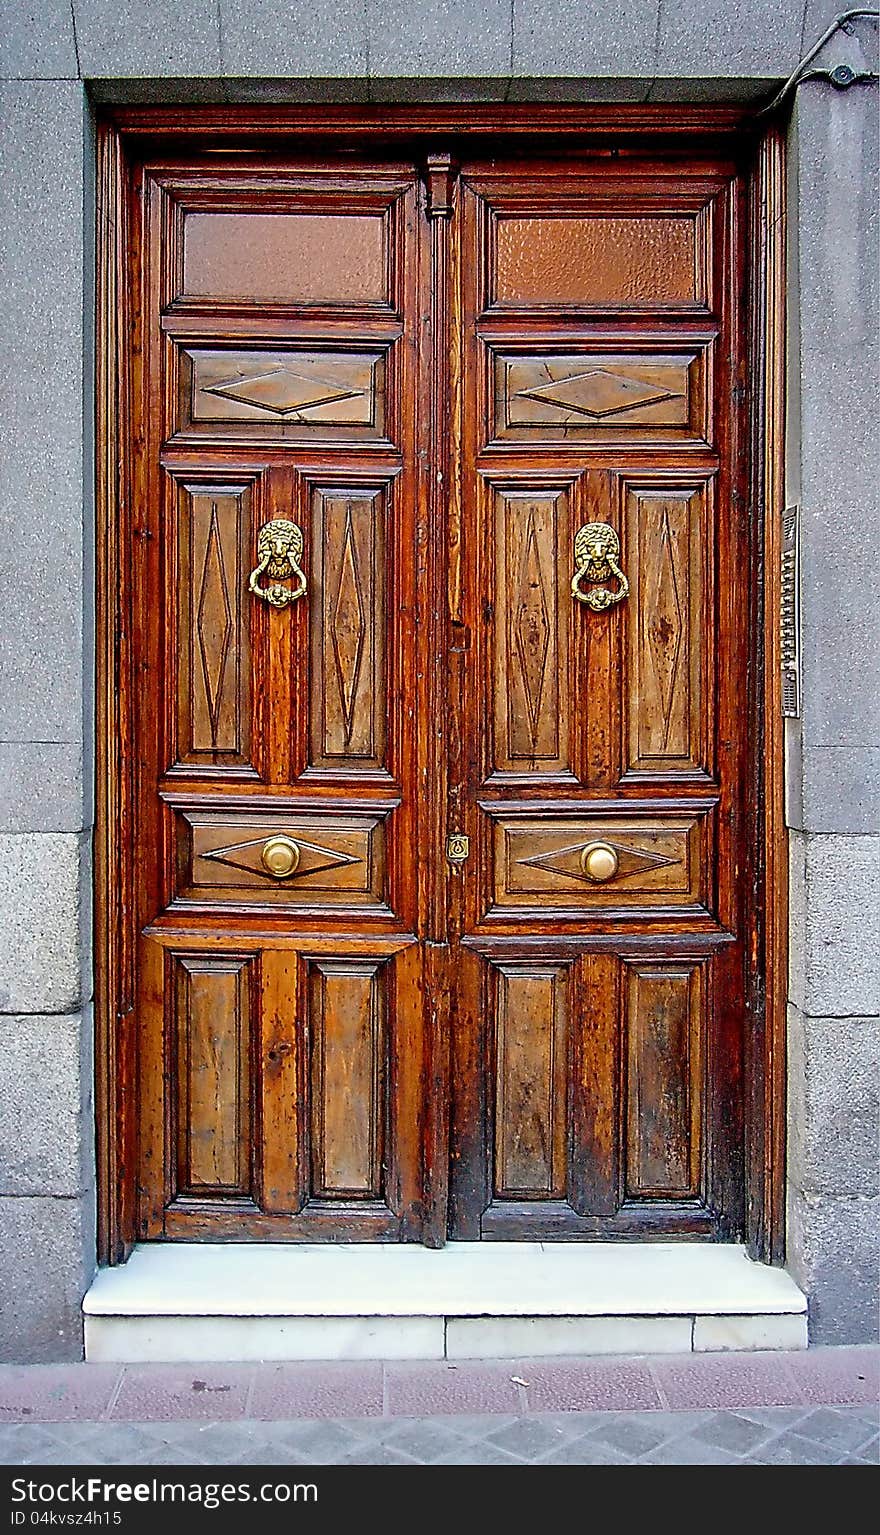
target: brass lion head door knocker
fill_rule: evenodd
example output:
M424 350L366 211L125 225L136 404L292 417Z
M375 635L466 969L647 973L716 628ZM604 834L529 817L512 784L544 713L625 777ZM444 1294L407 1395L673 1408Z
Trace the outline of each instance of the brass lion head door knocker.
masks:
M602 521L584 524L577 533L574 544L575 571L571 588L574 597L595 612L602 612L625 599L629 591L629 584L619 564L620 544L616 530ZM619 584L616 591L604 586L596 586L586 591L581 589L581 583L585 580L594 584L616 579Z
M303 553L304 543L302 531L296 523L283 519L277 519L267 523L260 529L257 548L259 563L251 573L248 585L253 594L279 610L296 601L305 593L307 585L306 577L300 565ZM264 573L271 577L271 584L264 587L259 584ZM297 584L292 588L279 583L295 578Z

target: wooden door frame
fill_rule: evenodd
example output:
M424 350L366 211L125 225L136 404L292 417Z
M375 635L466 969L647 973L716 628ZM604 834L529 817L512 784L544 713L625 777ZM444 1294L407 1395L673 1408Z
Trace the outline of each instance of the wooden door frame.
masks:
M96 796L94 929L98 1256L100 1263L124 1262L135 1239L137 1041L134 1036L134 933L125 913L130 912L132 762L128 560L126 527L137 489L132 448L134 417L129 378L130 308L126 276L132 254L129 221L130 166L144 147L198 150L208 145L295 151L320 136L325 145L364 136L408 148L417 139L424 155L457 141L504 137L557 144L575 136L604 157L668 144L733 148L745 164L749 193L747 309L748 313L751 573L749 733L754 746L746 806L754 858L748 871L750 979L742 1065L745 1124L746 1238L752 1255L767 1262L783 1262L786 1125L785 1026L788 965L788 867L778 625L784 454L785 223L783 139L778 127L765 128L739 109L512 105L467 107L281 107L125 108L101 115L97 136L96 337ZM446 1117L441 1105L433 1117L433 1142L425 1154L428 1183L445 1152ZM432 219L432 263L435 274L445 272L449 256L448 219ZM428 506L429 562L442 568L439 497L431 495ZM443 211L446 166L424 163L434 183L435 211ZM441 1093L449 1076L437 1024L435 1088ZM448 365L435 346L433 388L438 405ZM431 797L438 844L444 830L445 808L439 787ZM429 957L441 917L438 902L424 935ZM430 448L438 468L447 435L434 427ZM437 954L438 989L442 990L442 958Z

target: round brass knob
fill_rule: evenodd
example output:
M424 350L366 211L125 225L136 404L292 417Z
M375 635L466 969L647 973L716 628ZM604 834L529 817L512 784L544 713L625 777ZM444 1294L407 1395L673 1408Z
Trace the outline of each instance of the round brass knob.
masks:
M585 875L596 882L604 882L612 878L617 873L619 862L618 855L612 846L603 842L592 842L583 848L581 855L581 866Z
M268 838L261 852L261 862L266 871L274 877L280 879L286 878L296 872L300 861L300 850L296 842L284 835L279 835Z

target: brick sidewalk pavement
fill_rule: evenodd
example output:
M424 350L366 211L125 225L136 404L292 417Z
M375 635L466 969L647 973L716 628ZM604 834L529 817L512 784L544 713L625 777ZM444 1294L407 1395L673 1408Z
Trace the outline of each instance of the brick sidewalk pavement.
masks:
M95 1365L0 1366L0 1463L20 1465L79 1464L258 1464L877 1464L880 1415L880 1348L818 1348L803 1352L466 1362L462 1361L117 1366Z

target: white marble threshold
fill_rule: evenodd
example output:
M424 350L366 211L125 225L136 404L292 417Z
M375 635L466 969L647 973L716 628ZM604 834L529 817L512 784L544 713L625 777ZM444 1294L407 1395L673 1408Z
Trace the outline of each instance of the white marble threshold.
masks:
M87 1358L100 1359L474 1358L530 1355L662 1352L733 1348L790 1348L806 1346L806 1299L787 1272L752 1262L742 1247L731 1244L454 1243L437 1252L415 1246L179 1244L139 1244L126 1265L100 1271L84 1300Z
M679 1243L451 1243L437 1251L414 1245L242 1244L139 1243L125 1265L100 1270L83 1303L86 1315L197 1316L567 1316L801 1313L807 1308L804 1296L787 1271L753 1262L739 1244Z

